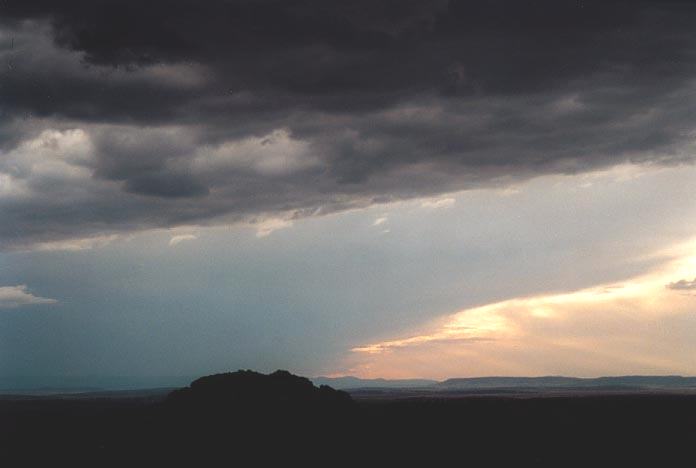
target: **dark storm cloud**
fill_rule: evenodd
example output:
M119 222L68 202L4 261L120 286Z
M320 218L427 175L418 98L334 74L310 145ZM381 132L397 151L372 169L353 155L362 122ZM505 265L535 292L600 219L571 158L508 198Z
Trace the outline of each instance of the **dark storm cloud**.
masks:
M691 2L563 1L424 1L365 0L348 2L309 0L48 1L10 0L1 3L0 143L5 161L0 163L0 212L11 224L0 228L0 245L126 230L238 219L263 213L296 210L298 216L391 200L508 182L547 173L574 173L625 162L672 164L691 160L696 54L696 6ZM43 165L25 163L41 151ZM45 133L48 128L60 132L52 139ZM85 133L66 137L76 127Z
M445 94L506 93L541 92L591 73L619 71L624 67L641 73L623 74L627 82L639 83L670 78L668 74L691 68L693 8L688 3L593 1L442 1L428 2L387 0L348 2L309 0L165 1L139 2L105 1L28 2L16 0L5 4L6 18L44 18L51 23L56 44L83 53L87 64L134 67L157 63L202 63L214 69L219 92L255 90L295 97L305 106L339 109L365 106L373 109L406 93L437 90Z

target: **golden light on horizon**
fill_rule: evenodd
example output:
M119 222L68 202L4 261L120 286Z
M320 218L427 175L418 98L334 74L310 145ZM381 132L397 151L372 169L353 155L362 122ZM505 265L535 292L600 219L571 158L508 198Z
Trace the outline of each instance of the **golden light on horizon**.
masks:
M666 259L658 268L641 276L571 292L522 297L462 310L429 324L407 337L386 340L353 348L348 371L362 377L380 376L399 377L440 377L510 374L520 375L571 374L585 376L622 373L696 373L696 365L689 365L688 355L696 351L696 347L684 332L686 326L696 326L696 296L691 291L675 289L672 285L681 280L692 280L696 275L696 241L690 241L653 254Z

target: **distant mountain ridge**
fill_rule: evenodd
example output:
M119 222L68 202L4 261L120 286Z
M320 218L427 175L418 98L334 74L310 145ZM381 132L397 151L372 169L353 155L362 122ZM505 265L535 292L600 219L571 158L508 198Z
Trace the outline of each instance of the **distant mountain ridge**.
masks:
M143 390L161 388L176 388L186 386L195 377L183 376L63 376L0 376L0 393L55 394L80 393L106 391Z
M437 387L443 389L474 389L497 388L592 388L615 387L646 388L683 388L696 387L696 377L670 376L623 376L588 378L565 377L560 376L526 377L491 377L469 378L454 378L438 383Z
M494 376L490 377L452 378L442 381L427 379L364 379L352 376L336 377L317 377L309 379L317 386L326 385L338 390L390 390L414 390L432 392L440 392L497 389L594 389L624 388L629 389L696 389L696 377L686 377L677 375L661 376L628 375L591 378L584 378L559 376L519 377ZM193 378L183 377L4 377L0 376L0 394L26 394L41 395L79 393L185 387Z
M598 388L673 389L696 388L696 377L687 377L675 375L669 376L656 376L628 375L591 378L556 376L524 377L495 377L452 378L442 381L423 379L366 379L350 376L332 378L328 377L318 377L311 379L316 385L327 385L337 389L348 390L371 389L418 389L435 391L500 389L523 389L527 388L552 389L585 389Z
M343 390L349 389L372 388L389 388L396 389L419 388L429 387L439 384L437 380L421 379L385 379L381 378L373 379L363 379L351 376L343 377L318 377L310 379L316 385L327 385L333 388Z

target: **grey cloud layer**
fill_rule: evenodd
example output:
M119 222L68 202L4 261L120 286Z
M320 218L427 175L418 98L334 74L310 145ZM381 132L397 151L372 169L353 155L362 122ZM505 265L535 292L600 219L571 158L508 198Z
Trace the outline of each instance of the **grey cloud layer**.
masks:
M696 278L693 280L687 280L683 279L676 282L671 283L667 285L667 288L678 291L692 291L696 290Z
M100 2L11 0L2 3L0 38L0 150L0 246L5 247L144 228L234 220L290 210L296 217L389 200L497 184L548 173L574 173L628 161L672 164L692 160L693 113L696 70L696 7L691 2L557 1L373 1L343 2L309 0Z

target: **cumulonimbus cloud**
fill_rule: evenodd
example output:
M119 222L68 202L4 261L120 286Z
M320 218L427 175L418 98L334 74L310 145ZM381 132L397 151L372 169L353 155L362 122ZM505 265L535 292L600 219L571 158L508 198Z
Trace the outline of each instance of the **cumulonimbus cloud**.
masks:
M412 1L364 0L353 2L319 0L203 1L85 1L7 0L0 5L0 204L0 250L108 235L124 231L249 220L260 216L301 217L404 198L430 197L481 186L504 185L541 174L582 172L623 163L672 164L693 160L694 96L696 33L688 19L696 14L696 5L686 2L639 2L595 0L487 1L459 0Z

